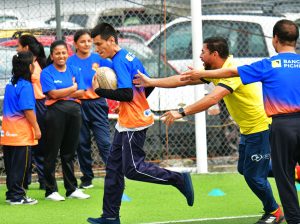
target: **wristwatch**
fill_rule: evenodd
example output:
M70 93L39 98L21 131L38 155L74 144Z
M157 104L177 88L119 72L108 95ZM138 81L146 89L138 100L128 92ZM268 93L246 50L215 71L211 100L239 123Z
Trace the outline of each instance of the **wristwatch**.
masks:
M183 109L182 107L178 109L178 113L182 115L182 117L186 116L184 109L184 107Z

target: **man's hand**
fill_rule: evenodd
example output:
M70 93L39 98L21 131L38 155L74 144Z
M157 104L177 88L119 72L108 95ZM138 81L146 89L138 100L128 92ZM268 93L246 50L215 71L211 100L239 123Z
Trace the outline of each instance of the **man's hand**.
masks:
M169 126L170 125L173 123L174 123L175 120L182 118L182 115L177 111L169 111L165 113L160 117L163 122L164 123Z
M183 81L195 81L201 79L199 78L203 78L203 74L202 74L204 70L203 71L201 70L197 70L192 67L188 66L188 68L191 70L188 70L180 74L181 76L180 80Z
M151 86L150 82L151 84L151 78L148 77L142 73L138 70L138 74L135 75L135 79L133 79L133 85L134 83L136 87L149 87Z
M99 84L97 80L97 75L95 74L92 81L93 90L97 90L95 89L99 88Z

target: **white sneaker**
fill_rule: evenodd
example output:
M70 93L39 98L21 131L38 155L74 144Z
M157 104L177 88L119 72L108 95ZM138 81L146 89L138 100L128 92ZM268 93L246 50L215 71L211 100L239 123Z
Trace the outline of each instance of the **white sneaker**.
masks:
M76 189L74 192L71 192L73 193L68 196L68 198L85 199L91 198L90 197L90 195L83 193L82 190L78 189Z
M66 199L57 192L53 192L53 193L47 196L46 199L46 200L59 201L63 201Z

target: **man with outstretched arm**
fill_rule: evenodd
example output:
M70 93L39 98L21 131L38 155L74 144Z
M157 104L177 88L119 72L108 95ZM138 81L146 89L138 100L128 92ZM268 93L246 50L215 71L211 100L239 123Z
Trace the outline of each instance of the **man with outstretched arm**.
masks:
M181 108L177 111L169 111L162 115L162 118L167 125L171 124L176 120L188 115L190 115L204 111L216 104L223 98L229 112L232 117L240 127L241 137L239 148L238 170L244 177L249 187L262 203L265 214L256 223L263 224L271 223L276 224L283 222L284 218L283 213L274 198L271 187L267 179L269 172L270 156L269 133L269 125L272 121L266 115L263 106L261 91L258 85L254 84L245 86L241 82L240 78L220 79L197 79L182 81L180 80L181 76L177 75L158 79L151 79L139 72L134 83L138 86L143 86L147 87L152 86L168 88L194 84L213 82L216 86L213 91L195 103L184 108ZM228 69L236 67L232 56L229 56L229 50L228 45L225 39L220 37L212 37L204 40L203 48L200 57L204 64L205 69L209 70L221 68ZM254 158L261 158L259 160Z
M182 74L181 80L198 80L203 77L210 78L220 78L240 76L244 85L256 82L261 82L263 90L264 107L267 114L273 121L271 127L270 137L272 165L274 175L280 198L284 211L286 220L288 224L300 224L300 213L299 202L297 192L295 185L295 165L300 163L300 66L300 56L296 52L296 45L299 34L298 26L293 21L283 19L277 22L273 28L273 34L272 43L275 50L278 54L269 58L264 59L251 64L232 68L225 68L208 71L202 71L193 69Z

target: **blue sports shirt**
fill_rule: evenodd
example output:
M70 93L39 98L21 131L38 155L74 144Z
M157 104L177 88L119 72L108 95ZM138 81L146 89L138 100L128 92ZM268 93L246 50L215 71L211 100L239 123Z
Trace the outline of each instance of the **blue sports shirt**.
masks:
M293 53L279 53L279 54L270 58L261 60L250 65L246 65L238 67L238 72L244 85L247 84L260 81L262 83L264 104L265 110L268 116L271 116L279 114L286 114L291 113L300 112L300 55Z
M74 79L78 86L78 90L85 90L85 86L81 75L80 77L79 69L76 67L69 65L67 66L66 71L62 72L60 72L55 68L53 64L51 64L42 70L41 77L41 81L42 89L44 94L52 90L56 90L70 87L73 85L73 81ZM46 101L46 105L50 105L56 102L58 100L51 100L47 99ZM73 98L63 98L61 99L57 99L60 100L77 100Z
M14 85L10 82L6 85L3 106L3 119L1 131L1 144L4 145L18 146L35 145L38 143L34 138L34 133L33 128L25 116L24 110L33 110L35 113L35 100L33 88L32 83L19 77L18 83Z
M133 88L133 100L129 102L120 102L119 111L119 116L118 121L121 126L129 129L149 126L154 123L153 115L149 107L145 94L144 88L136 88L132 82L136 74L138 74L137 70L149 76L145 69L140 60L133 54L124 49L120 49L112 59L113 64L113 68L117 76L118 88Z
M70 65L78 67L83 80L87 90L84 95L82 99L92 99L99 98L99 96L93 91L92 82L94 76L97 68L102 67L108 67L112 68L112 63L110 60L101 58L98 53L91 53L91 55L87 58L83 58L85 59L79 58L75 53L73 56L69 57L67 61L67 65Z

